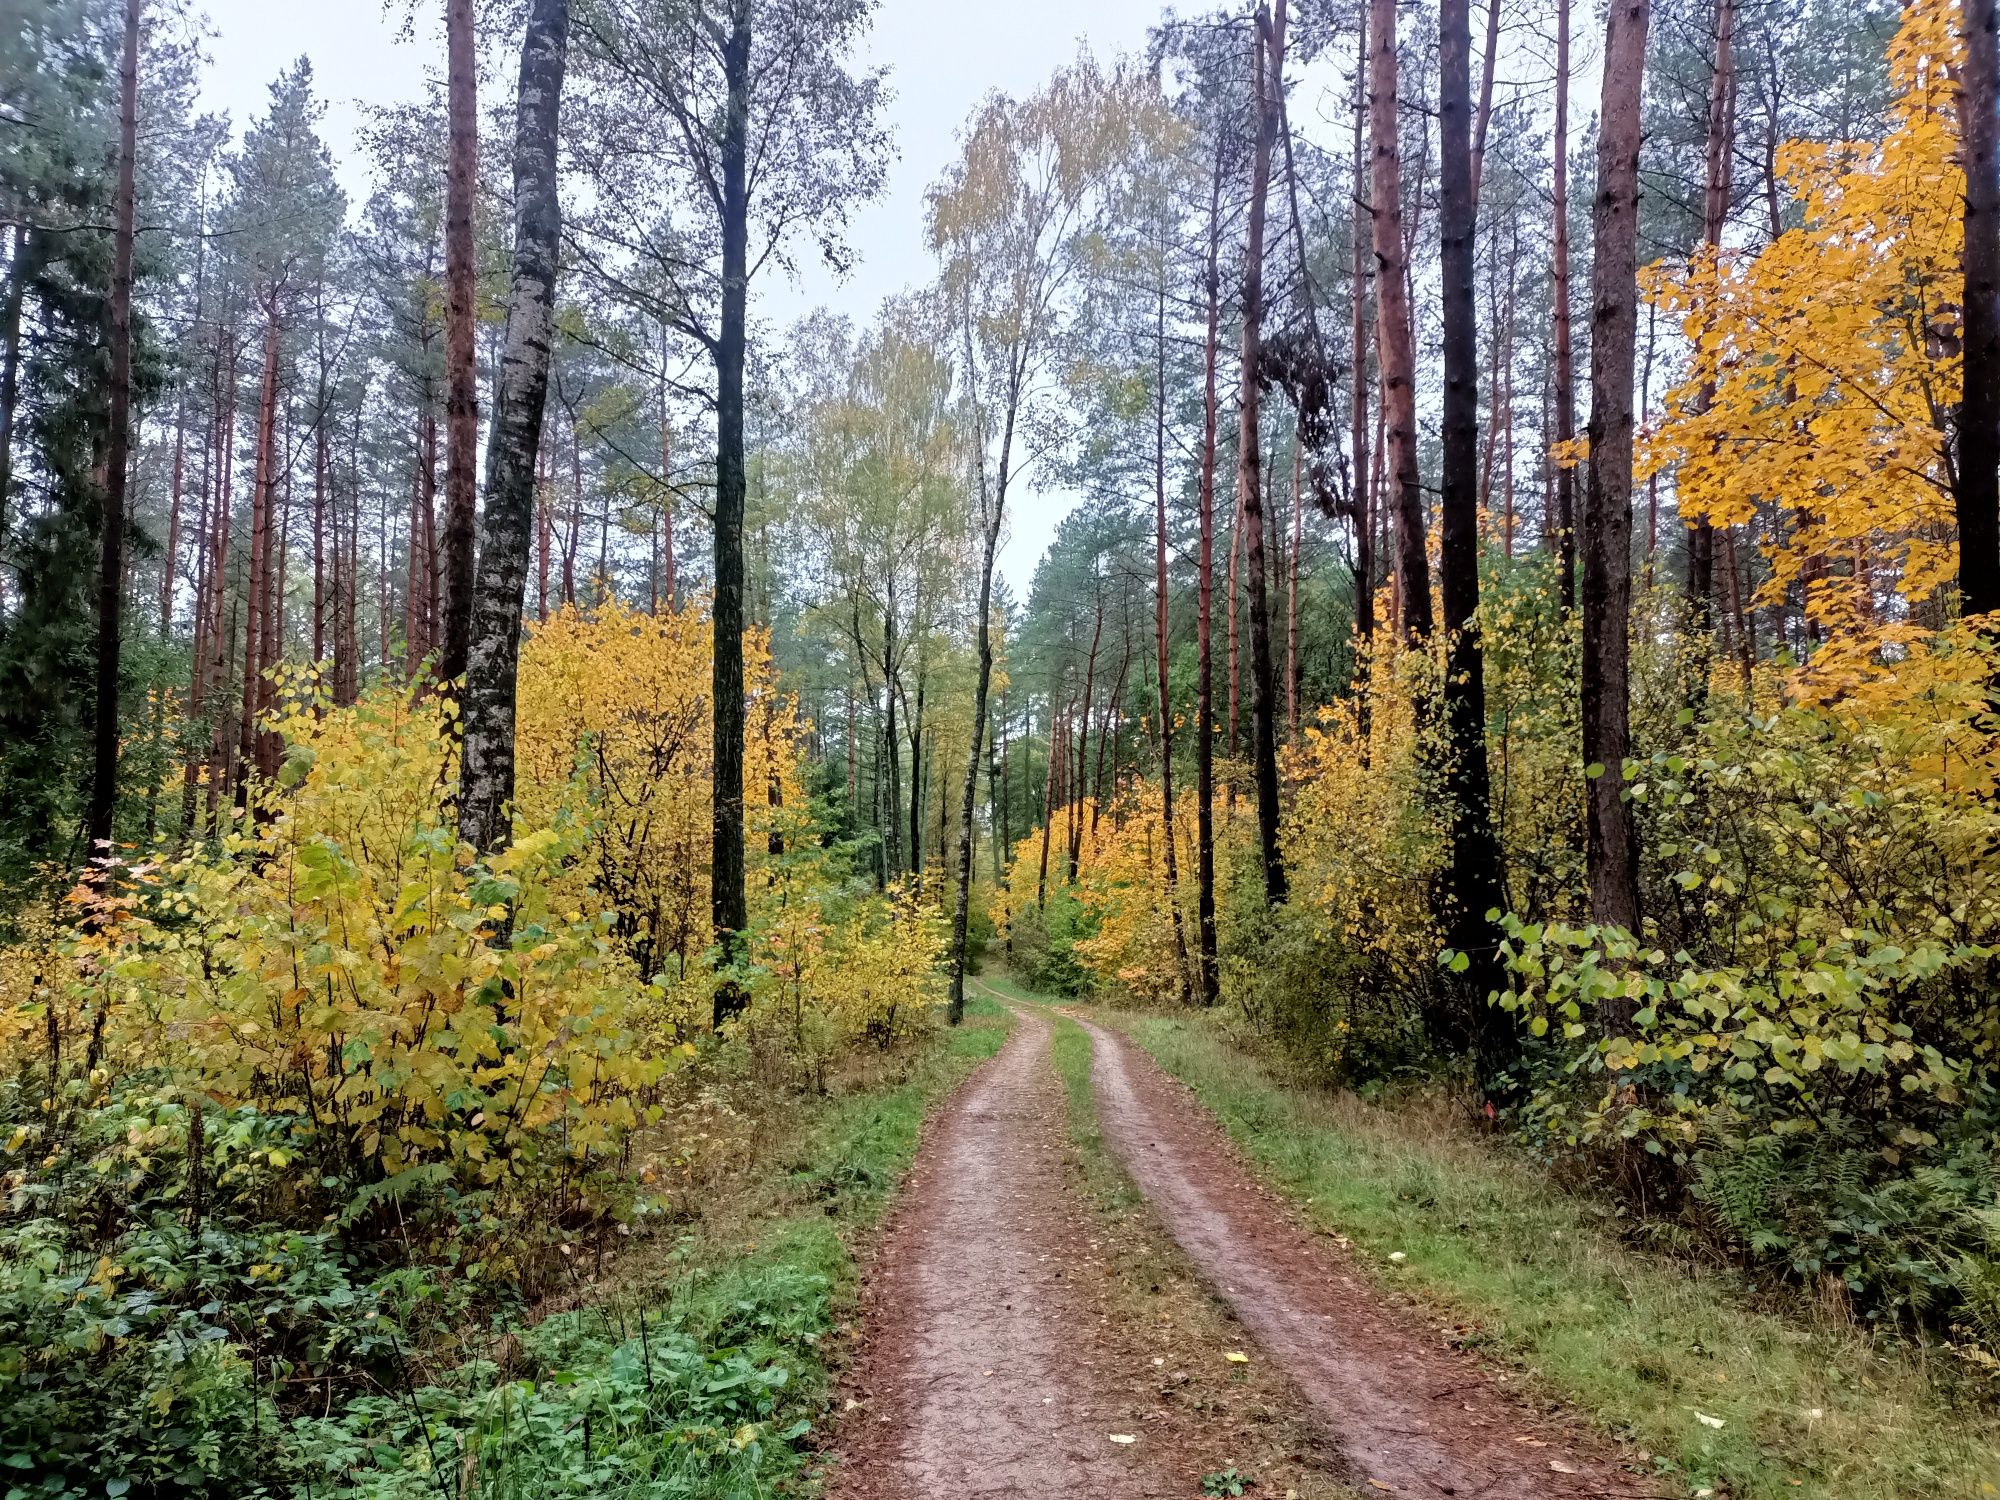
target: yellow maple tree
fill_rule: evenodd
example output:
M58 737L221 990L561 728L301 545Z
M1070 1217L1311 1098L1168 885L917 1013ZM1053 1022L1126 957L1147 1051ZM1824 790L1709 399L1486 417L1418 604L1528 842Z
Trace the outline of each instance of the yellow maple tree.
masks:
M1911 609L1942 619L1938 594L1957 574L1947 425L1960 387L1959 318L1963 196L1952 72L1959 52L1958 7L1949 0L1919 0L1908 6L1888 56L1896 95L1879 142L1787 143L1778 154L1779 177L1803 208L1803 222L1755 252L1699 250L1688 264L1659 263L1646 274L1647 296L1680 320L1693 352L1684 379L1667 397L1665 418L1641 451L1642 469L1674 471L1682 515L1722 526L1743 525L1767 506L1779 516L1761 540L1772 569L1758 602L1775 603L1802 582L1805 611L1839 644L1865 654L1915 634Z

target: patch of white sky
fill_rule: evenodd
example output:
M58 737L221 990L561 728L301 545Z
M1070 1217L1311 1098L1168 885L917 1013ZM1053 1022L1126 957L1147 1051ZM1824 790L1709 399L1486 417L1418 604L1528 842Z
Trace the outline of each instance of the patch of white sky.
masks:
M769 276L757 290L757 314L774 337L816 307L828 308L865 327L886 299L929 280L935 270L925 237L925 193L955 157L965 120L990 91L1026 95L1086 46L1103 61L1138 52L1162 14L1163 0L1009 0L1004 5L955 0L882 0L861 63L887 69L893 96L887 110L896 150L883 193L854 212L850 230L853 266L842 276L814 258L802 258L797 277ZM266 107L268 84L302 54L311 60L318 92L327 105L323 132L352 205L359 205L369 190L369 166L360 138L371 111L420 98L442 63L442 3L406 0L205 0L211 28L200 107L228 113L239 130ZM1024 598L1037 563L1079 494L1043 478L1017 492L999 566L1017 598ZM1294 80L1294 123L1307 130L1344 131L1344 59L1323 61L1306 89ZM489 92L512 82L505 66L484 84Z

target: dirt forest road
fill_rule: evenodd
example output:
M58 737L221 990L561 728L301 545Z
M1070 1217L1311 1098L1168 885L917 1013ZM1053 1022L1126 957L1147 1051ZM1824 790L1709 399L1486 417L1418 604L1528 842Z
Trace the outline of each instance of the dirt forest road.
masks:
M1151 1434L1141 1441L1141 1418L1108 1370L1120 1361L1107 1349L1095 1302L1078 1283L1086 1240L1063 1184L1062 1154L1067 1133L1063 1091L1050 1059L1050 1021L1037 1011L1020 1010L1011 1037L932 1120L866 1285L862 1354L837 1442L843 1459L831 1492L840 1500L969 1497L996 1500L1075 1500L1085 1497L1167 1497L1190 1493Z
M1078 1017L1093 1042L1093 1082L1103 1134L1164 1225L1265 1352L1286 1370L1343 1455L1352 1485L1400 1495L1472 1497L1476 1500L1538 1500L1558 1496L1640 1496L1648 1492L1607 1443L1516 1400L1471 1358L1449 1350L1407 1313L1395 1308L1322 1238L1304 1228L1250 1176L1221 1127L1185 1086L1167 1076L1140 1048L1113 1031Z
M834 1500L964 1497L1144 1500L1201 1494L1199 1411L1171 1415L1123 1372L1162 1363L1103 1291L1089 1203L1065 1183L1066 1099L1051 1058L1051 1020L1040 1007L1013 1007L1017 1022L1005 1047L966 1082L932 1121L864 1286L861 1348L834 1441ZM1288 1407L1353 1493L1501 1500L1648 1495L1608 1442L1519 1398L1471 1357L1445 1347L1435 1331L1392 1302L1330 1242L1306 1228L1248 1172L1214 1117L1125 1037L1079 1017L1092 1042L1092 1080L1103 1138L1200 1279L1283 1378L1271 1377Z

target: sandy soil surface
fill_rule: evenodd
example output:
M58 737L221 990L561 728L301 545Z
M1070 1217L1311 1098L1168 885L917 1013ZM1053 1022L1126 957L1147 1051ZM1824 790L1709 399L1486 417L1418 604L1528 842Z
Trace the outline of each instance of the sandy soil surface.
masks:
M1288 1373L1349 1465L1348 1481L1360 1491L1497 1500L1543 1500L1543 1496L1644 1496L1650 1487L1622 1466L1616 1449L1575 1422L1519 1399L1474 1358L1444 1346L1435 1331L1390 1301L1346 1255L1299 1223L1279 1198L1258 1184L1213 1116L1129 1040L1079 1017L1093 1040L1093 1081L1105 1140L1133 1177L1163 1224L1265 1352Z

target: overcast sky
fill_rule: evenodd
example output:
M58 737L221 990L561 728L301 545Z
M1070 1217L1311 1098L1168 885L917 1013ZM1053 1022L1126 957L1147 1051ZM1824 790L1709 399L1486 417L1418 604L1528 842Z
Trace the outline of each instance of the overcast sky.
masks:
M883 197L856 214L851 237L858 263L844 283L815 265L796 287L775 280L760 290L760 313L780 325L822 303L865 323L884 298L928 278L931 268L923 237L923 193L954 155L956 133L987 91L1030 92L1085 41L1102 59L1138 49L1163 0L1009 0L1006 4L960 3L956 0L881 0L867 61L888 67L894 96L888 112L898 152ZM385 7L377 0L206 0L214 30L202 106L229 110L239 128L265 105L267 83L301 53L310 57L327 110L326 133L353 202L366 193L368 175L355 137L365 109L419 97L427 70L441 65L441 0L423 4L410 41L397 39L407 0ZM1026 492L1015 497L1011 536L1000 563L1017 596L1024 596L1036 562L1074 497L1066 492Z

